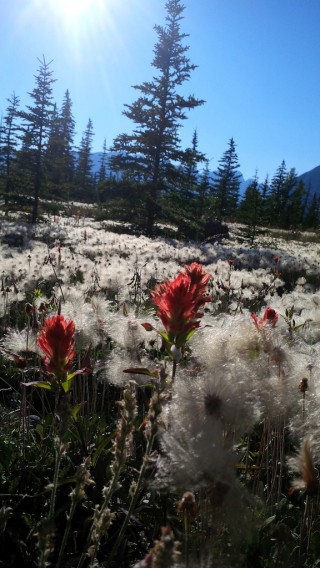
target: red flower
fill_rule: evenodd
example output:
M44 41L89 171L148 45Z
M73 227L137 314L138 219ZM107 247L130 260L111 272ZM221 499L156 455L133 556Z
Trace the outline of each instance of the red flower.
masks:
M190 265L185 265L184 270L186 275L190 280L190 287L192 290L197 307L201 307L206 302L210 300L206 294L206 286L211 278L211 275L205 272L202 265L195 262Z
M185 275L189 276L192 285L196 285L199 289L202 288L205 292L205 287L210 279L211 275L205 272L202 265L195 262L191 264L184 266Z
M37 344L45 355L44 363L48 371L54 374L59 378L65 377L67 372L70 368L75 357L74 342L75 325L72 320L68 321L64 319L64 316L58 315L45 320L43 327L38 336L37 340Z
M275 327L279 317L279 315L273 308L269 307L267 307L262 317L263 318L258 319L257 315L254 313L251 314L252 319L254 324L259 331L265 326L268 325L272 327Z
M199 327L202 314L198 309L210 300L206 295L205 287L211 276L206 273L201 265L195 263L185 266L185 272L178 274L174 280L159 284L151 293L153 302L157 308L157 313L161 320L165 328L169 338L169 343L174 343L180 348L185 342L189 332Z

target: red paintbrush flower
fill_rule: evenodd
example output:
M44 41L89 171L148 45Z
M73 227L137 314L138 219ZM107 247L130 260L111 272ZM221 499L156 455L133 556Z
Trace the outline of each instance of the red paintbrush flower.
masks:
M206 286L211 278L211 275L205 272L202 265L195 262L191 264L184 266L185 273L190 279L190 286L193 292L197 307L201 307L206 302L210 300L206 292Z
M252 313L251 315L254 324L259 331L264 327L267 325L272 326L270 327L275 327L279 317L279 315L273 308L269 307L267 307L262 317L262 318L259 319L255 313Z
M199 327L202 314L198 309L210 300L206 295L205 287L211 276L204 271L202 265L194 263L189 266L185 266L185 272L178 274L174 280L159 284L151 293L153 302L157 308L157 313L163 324L168 335L169 343L174 344L178 347L183 346L188 337L188 334Z
M44 363L48 371L54 374L59 378L64 378L72 365L75 356L74 343L75 324L72 320L68 321L61 315L57 315L45 320L43 327L38 336L37 340L37 344L45 355Z
M199 289L201 288L205 292L205 287L209 281L211 277L211 275L205 272L202 265L195 262L189 265L185 265L184 268L185 273L190 277L191 285L196 285Z

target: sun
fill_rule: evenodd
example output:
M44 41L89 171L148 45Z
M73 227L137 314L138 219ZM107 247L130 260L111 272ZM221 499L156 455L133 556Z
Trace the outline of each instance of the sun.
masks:
M81 70L91 62L91 69L99 69L99 73L107 77L106 60L119 63L124 57L131 57L128 48L133 19L139 14L143 20L151 15L150 10L146 11L142 6L143 0L29 0L23 12L24 27L28 26L28 20L37 21L39 26L45 31L51 58L63 63L65 58L73 61L73 71L75 76L80 76ZM50 46L54 47L54 52Z
M98 36L106 32L112 28L115 16L118 15L118 0L33 0L41 11L43 19L50 23L51 28L56 37L60 37L67 50L70 49L78 52L80 57L80 51L96 40Z
M50 12L62 22L65 24L72 26L85 25L87 20L98 19L104 14L107 2L104 0L49 0L48 4L50 7Z
M87 17L91 18L93 14L101 15L102 10L105 3L101 0L52 0L52 8L60 18L64 20L69 23L79 23L84 21Z

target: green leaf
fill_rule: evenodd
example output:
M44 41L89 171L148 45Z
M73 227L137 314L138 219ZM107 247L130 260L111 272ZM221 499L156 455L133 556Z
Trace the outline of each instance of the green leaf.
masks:
M193 329L183 334L179 334L176 339L175 344L177 348L183 347L188 340L192 337L197 330L198 328L194 329Z
M159 335L168 343L171 344L169 337L167 333L162 331L158 331Z
M105 449L108 444L111 444L111 442L113 438L113 434L107 436L105 436L98 445L94 452L92 456L92 465L95 466L100 456ZM108 451L111 452L111 449Z
M68 393L70 391L72 384L72 378L68 379L68 376L66 380L67 381L62 382L61 385L65 393Z
M21 383L25 386L35 386L49 390L56 390L51 383L42 381L33 381L26 383Z
M263 527L267 527L268 525L272 524L275 519L276 519L276 515L273 515L271 516L264 521L263 526Z
M295 325L294 323L294 331L298 330L300 328L305 326L305 323L301 323L303 324L299 324Z
M72 379L76 376L82 374L86 374L90 371L88 370L90 369L84 368L69 374L68 374L64 382L61 383L61 385L65 393L69 392L71 388L72 384Z
M129 368L122 371L125 373L134 374L138 374L148 376L155 378L158 378L158 371L156 370L152 371L147 368Z
M87 368L83 368L76 371L67 375L66 380L67 381L68 381L72 380L75 376L79 375L88 374L90 371L91 370Z
M72 408L72 416L75 421L77 421L78 414L82 407L83 409L84 405L85 407L86 401L85 401L78 404Z

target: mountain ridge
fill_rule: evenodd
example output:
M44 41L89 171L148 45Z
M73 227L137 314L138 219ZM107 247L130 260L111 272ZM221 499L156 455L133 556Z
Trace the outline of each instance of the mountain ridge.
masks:
M316 166L316 167L298 176L298 181L303 181L305 185L306 190L312 195L315 193L320 196L320 166Z
M320 166L316 166L316 167L310 170L299 175L297 178L298 181L303 181L305 185L306 189L310 195L316 194L320 196ZM99 171L102 154L102 152L94 152L91 154L92 164L92 169L94 175ZM250 183L254 180L251 178L245 179L243 175L239 169L239 174L241 175L240 184L240 196L244 195L246 189ZM109 151L107 154L107 160L111 153ZM215 175L214 171L210 172L211 176ZM107 171L108 171L108 166L106 167Z

